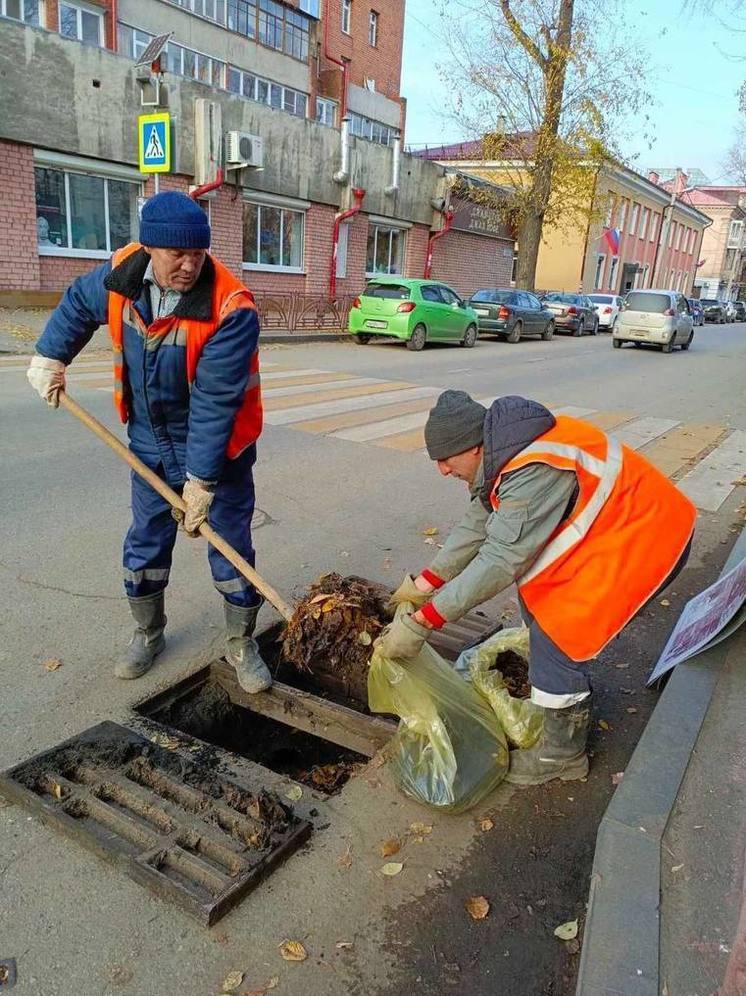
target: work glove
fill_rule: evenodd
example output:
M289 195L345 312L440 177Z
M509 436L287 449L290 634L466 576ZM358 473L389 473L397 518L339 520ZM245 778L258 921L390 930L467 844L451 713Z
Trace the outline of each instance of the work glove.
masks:
M57 408L59 404L59 391L65 389L65 373L66 365L61 361L38 355L34 355L31 360L27 373L27 378L30 384L51 407Z
M433 590L425 592L419 589L410 575L406 575L403 581L400 585L391 595L389 601L389 605L392 609L404 602L413 604L417 608L419 608L430 600L433 594Z
M415 622L412 616L406 615L401 615L385 628L376 642L376 647L384 656L403 662L411 661L415 659L421 650L431 631L427 628Z
M186 508L184 512L175 512L175 518L183 523L183 527L188 536L195 539L199 534L199 527L205 521L214 498L214 490L202 482L192 479L188 479L183 488L182 495Z

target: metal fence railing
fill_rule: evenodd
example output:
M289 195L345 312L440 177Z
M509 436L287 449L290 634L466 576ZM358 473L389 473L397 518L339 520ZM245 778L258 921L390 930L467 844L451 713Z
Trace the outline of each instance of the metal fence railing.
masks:
M284 331L291 333L326 332L334 333L346 330L349 311L355 295L342 295L330 300L326 295L314 295L297 293L283 294L258 293L254 295L262 329Z

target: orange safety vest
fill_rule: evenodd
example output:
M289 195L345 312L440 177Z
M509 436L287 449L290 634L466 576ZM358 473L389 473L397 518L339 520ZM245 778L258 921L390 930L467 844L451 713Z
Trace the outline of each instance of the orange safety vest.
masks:
M188 382L191 387L196 377L197 367L204 346L228 315L238 308L256 309L253 295L223 264L211 256L215 271L211 319L204 321L171 315L158 319L149 326L144 323L128 298L110 290L108 297L108 323L112 341L114 366L114 403L123 424L128 422L129 416L126 385L127 377L123 348L123 322L136 325L143 337L161 337L173 331L183 332L186 343L186 361ZM236 415L233 431L226 450L228 458L236 458L259 437L263 424L263 412L261 396L258 348L250 358L248 384L242 405ZM142 247L134 242L115 252L111 259L114 268Z
M538 437L503 466L491 490L491 507L498 509L501 477L535 462L576 473L580 493L569 517L561 522L532 566L517 581L518 589L530 613L553 642L573 660L583 661L596 657L659 588L676 565L692 535L697 511L688 498L645 458L587 422L559 415L553 428Z

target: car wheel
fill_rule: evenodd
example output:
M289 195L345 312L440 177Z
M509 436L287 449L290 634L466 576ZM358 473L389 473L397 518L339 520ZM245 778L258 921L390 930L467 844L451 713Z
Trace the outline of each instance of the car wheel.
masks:
M599 327L599 323L597 317L591 329L591 335L596 336L598 335Z
M614 348L618 349L622 347L622 340L615 338L612 340L613 344L613 348Z
M518 343L521 337L522 329L522 322L517 320L511 331L507 336L507 342L513 344Z
M635 341L634 343L634 347L639 349L642 348L642 343Z
M371 336L370 334L360 333L354 335L355 342L361 345L365 345L369 343Z
M414 351L420 351L425 347L427 336L425 325L418 324L413 331L410 338L406 343L407 349Z
M688 339L685 344L684 342L681 347L683 351L687 351L692 343L694 335L693 329Z
M554 321L550 320L542 333L542 339L546 341L552 340L554 335L555 328Z
M675 333L672 335L670 340L661 347L661 351L668 354L673 352L674 347L675 343Z
M476 343L478 336L478 332L477 327L473 325L469 325L466 330L461 345L467 348L472 348Z
M618 323L618 317L619 316L615 317L609 330L613 336L616 331Z

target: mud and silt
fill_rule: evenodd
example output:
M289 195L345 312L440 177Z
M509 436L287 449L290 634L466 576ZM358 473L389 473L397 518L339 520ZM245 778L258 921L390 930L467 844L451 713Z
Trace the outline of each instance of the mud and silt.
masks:
M528 663L522 656L511 650L507 650L497 655L494 668L502 673L509 694L514 698L525 699L529 698L531 689L528 677Z

